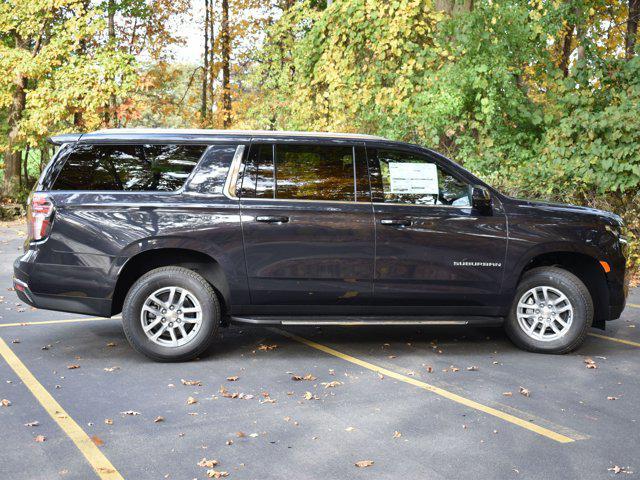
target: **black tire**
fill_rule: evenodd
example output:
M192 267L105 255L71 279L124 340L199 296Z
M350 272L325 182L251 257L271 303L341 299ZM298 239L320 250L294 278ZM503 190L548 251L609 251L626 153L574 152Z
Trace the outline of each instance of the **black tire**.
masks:
M190 360L200 355L210 346L214 339L221 321L221 312L220 305L215 292L211 285L199 274L186 268L174 266L153 269L141 277L135 282L128 292L124 303L122 315L124 331L127 339L135 350L155 361L164 362L177 362ZM145 334L140 318L142 308L146 299L154 292L162 288L173 286L179 287L187 290L193 294L200 304L202 311L202 322L199 330L192 339L182 346L166 346L155 343Z
M564 354L570 352L578 347L583 343L592 324L594 312L593 301L587 288L579 278L570 272L557 267L539 267L526 272L517 288L515 297L508 316L505 322L505 330L510 339L519 347L526 350L539 353ZM549 286L558 290L566 296L573 308L573 319L568 331L562 337L548 341L544 341L533 338L527 334L519 324L517 317L517 305L522 296L528 291L538 286Z

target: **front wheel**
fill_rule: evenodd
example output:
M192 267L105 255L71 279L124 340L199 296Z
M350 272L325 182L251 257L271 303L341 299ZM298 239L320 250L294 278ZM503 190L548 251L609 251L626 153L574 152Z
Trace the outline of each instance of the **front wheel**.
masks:
M587 288L579 278L570 272L556 267L539 267L526 272L518 286L514 300L505 324L506 331L511 340L519 347L533 352L561 354L570 352L582 344L592 323L594 312L593 301Z
M135 350L156 361L183 361L193 359L205 351L211 345L221 320L220 306L215 292L209 283L199 274L189 269L174 266L158 268L147 273L135 282L127 294L123 308L123 326L126 337Z

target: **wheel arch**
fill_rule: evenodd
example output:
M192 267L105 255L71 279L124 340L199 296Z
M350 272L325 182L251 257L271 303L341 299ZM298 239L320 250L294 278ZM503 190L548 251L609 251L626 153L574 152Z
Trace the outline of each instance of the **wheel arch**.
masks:
M554 266L569 271L578 277L585 285L589 291L594 305L594 312L593 327L604 329L605 323L609 316L609 290L605 273L597 258L586 253L566 250L555 250L539 253L530 257L520 270L520 274L517 283L518 284L527 271L537 267Z
M115 315L121 312L127 293L136 280L146 273L156 268L167 266L181 266L195 271L201 275L211 284L219 298L222 310L223 316L229 311L230 301L230 289L226 274L218 261L209 255L200 251L184 248L162 247L142 251L129 258L120 268L112 295L111 315Z

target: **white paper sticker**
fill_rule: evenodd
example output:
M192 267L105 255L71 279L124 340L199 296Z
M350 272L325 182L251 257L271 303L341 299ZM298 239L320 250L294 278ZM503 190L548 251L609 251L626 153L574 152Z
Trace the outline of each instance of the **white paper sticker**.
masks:
M403 163L389 162L390 184L391 188L389 193L400 194L431 194L438 195L439 193L437 170L436 164L430 163Z

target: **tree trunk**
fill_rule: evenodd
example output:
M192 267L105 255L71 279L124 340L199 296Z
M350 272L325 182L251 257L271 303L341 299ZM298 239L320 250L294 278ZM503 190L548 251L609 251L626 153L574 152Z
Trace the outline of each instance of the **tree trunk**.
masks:
M435 8L436 10L445 12L447 15L452 16L462 13L470 13L473 9L473 0L465 0L461 1L457 0L435 0Z
M201 106L200 110L201 120L202 123L206 122L207 116L207 93L208 87L209 65L209 28L210 24L209 17L209 0L205 0L205 9L204 32L204 53L203 57L204 59L202 80L201 101Z
M625 39L625 46L626 58L630 60L635 54L635 46L637 37L638 25L640 14L640 0L629 0L629 10L627 22L627 27Z
M223 128L229 128L231 124L231 105L230 74L230 58L231 52L230 37L229 14L229 0L222 0L221 43L222 71L222 102Z
M108 0L107 9L107 20L108 40L112 48L116 48L115 18L116 9L115 0ZM118 125L116 110L117 110L117 102L115 93L111 93L108 105L108 110L105 116L106 122L109 126L117 127ZM111 79L114 83L115 83L115 79Z
M562 55L560 65L562 71L565 78L569 75L569 63L570 57L572 50L572 45L573 37L574 25L570 24L566 27L562 48Z
M7 145L4 154L4 173L3 192L5 196L14 197L18 194L19 190L21 173L21 152L16 149L19 133L19 124L26 106L26 93L27 79L23 74L17 73L14 82L15 89L13 93L12 103L10 107L8 118L9 133L7 139Z

